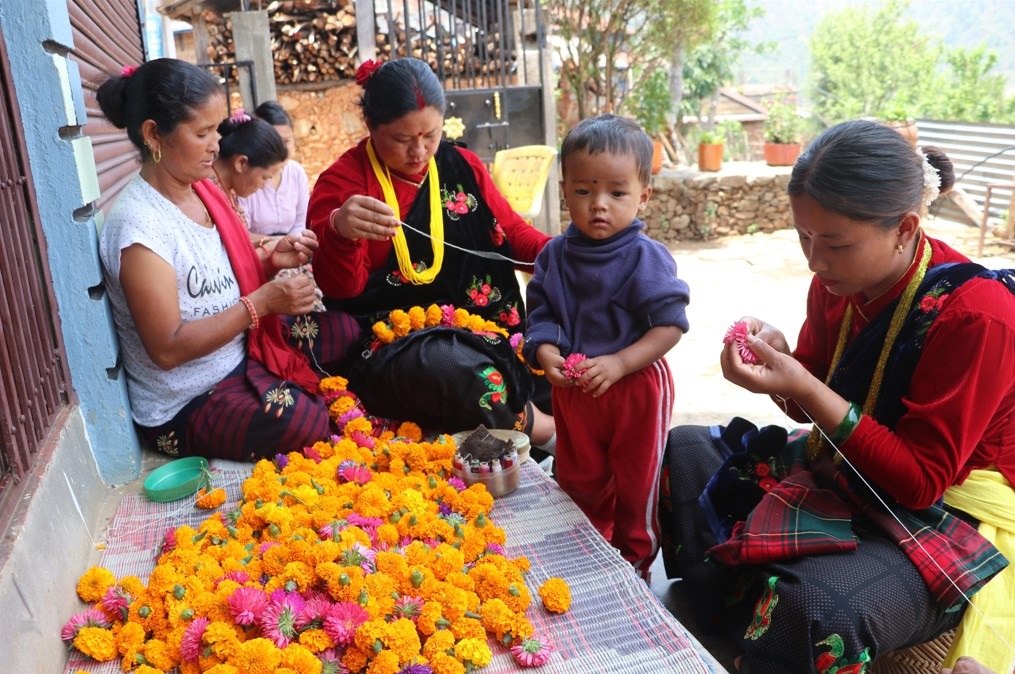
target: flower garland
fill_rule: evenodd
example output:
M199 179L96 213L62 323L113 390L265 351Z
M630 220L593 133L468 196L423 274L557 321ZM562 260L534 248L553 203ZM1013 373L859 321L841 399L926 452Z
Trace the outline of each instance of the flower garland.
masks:
M388 344L415 331L426 328L440 326L467 329L477 334L498 335L509 339L508 331L495 322L478 315L472 314L466 310L448 305L431 305L424 309L418 306L411 307L408 311L397 309L389 313L388 321L378 321L372 327L373 333L382 344Z
M455 446L449 435L425 442L418 426L408 423L378 433L342 377L323 379L320 390L341 433L305 449L258 462L242 486L242 499L229 510L214 513L196 528L180 526L167 532L159 559L146 585L133 575L118 579L108 570L94 566L81 576L76 593L92 607L67 621L62 638L96 661L119 660L123 671L156 674L178 669L183 674L328 674L362 672L369 674L465 674L488 664L493 656L487 635L511 650L520 666L540 666L549 659L553 646L534 637L535 628L526 615L532 599L524 578L530 567L527 557L508 558L504 551L505 533L488 518L494 500L483 485L466 486L450 475ZM547 612L567 611L571 596L564 580L550 579L538 590Z

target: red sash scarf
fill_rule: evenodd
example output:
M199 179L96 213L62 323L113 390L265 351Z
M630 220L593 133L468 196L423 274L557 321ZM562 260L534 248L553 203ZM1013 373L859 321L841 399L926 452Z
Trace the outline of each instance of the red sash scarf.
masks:
M241 295L248 295L264 284L267 280L260 260L247 232L223 192L211 180L202 180L193 185L195 192L207 208L217 228L238 283ZM260 317L259 328L249 330L246 342L248 356L264 365L272 374L296 384L313 395L318 391L319 378L311 368L306 356L301 352L291 347L285 340L283 331L285 327L277 314Z

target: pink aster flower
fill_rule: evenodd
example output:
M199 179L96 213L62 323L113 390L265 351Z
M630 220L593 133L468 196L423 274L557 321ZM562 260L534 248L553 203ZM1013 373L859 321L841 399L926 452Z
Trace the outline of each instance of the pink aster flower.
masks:
M569 380L573 382L578 380L584 372L584 368L580 369L578 368L587 358L584 354L578 353L571 353L565 358L563 366L563 373Z
M187 662L196 663L202 651L202 641L203 635L210 621L204 616L194 618L190 624L186 628L181 641L180 651L182 659Z
M537 639L524 639L522 642L511 647L511 651L514 656L517 663L524 667L541 667L547 663L553 650L553 646L548 642L545 643Z
M298 631L303 631L308 628L315 628L322 627L324 620L333 604L325 596L317 595L307 599L306 603L297 615L295 624Z
M299 637L295 623L299 609L291 604L276 602L272 601L263 611L259 621L264 637L272 641L278 649L283 649Z
M486 554L493 554L502 556L506 556L506 552L503 546L497 543L490 542L487 545L484 552Z
M360 485L364 485L371 481L373 475L368 467L348 461L343 461L338 470L338 478L344 482L353 482Z
M757 364L762 362L751 350L747 344L747 340L749 333L747 323L743 321L738 321L733 324L728 329L723 339L723 344L735 344L742 360L747 364Z
M61 633L62 640L72 642L77 636L80 630L85 627L99 627L107 630L112 625L106 614L102 610L93 607L83 612L73 615L62 628Z
M357 542L342 552L337 562L343 566L358 566L367 574L375 572L375 565L376 552L360 543Z
M390 619L391 623L400 618L405 618L415 622L421 614L424 602L422 598L413 596L401 596L394 604Z
M307 446L303 448L303 454L308 458L312 460L316 463L321 463L322 458L318 451L311 446Z
M454 315L455 307L452 305L441 305L442 316L441 325L445 327L454 327Z
M216 588L218 583L224 580L230 580L242 585L250 581L249 573L243 570L235 570L225 573L216 583Z
M243 586L234 590L227 600L229 610L237 624L246 627L250 626L256 623L263 611L267 608L269 601L263 590L253 587Z
M524 337L522 333L512 333L509 338L509 343L514 351L517 351L520 345L524 341Z
M175 527L174 527L167 530L164 536L159 555L164 554L176 548Z
M354 407L340 415L336 422L336 423L341 429L352 420L358 418L363 417L364 413L359 409Z
M339 533L349 526L347 520L332 520L334 521L321 526L318 530L318 535L325 540L332 540L338 537Z
M351 512L347 517L347 519L350 524L364 528L370 527L375 528L379 527L385 523L383 519L378 517L366 517L355 512Z
M341 662L342 653L334 648L329 648L317 654L318 659L322 662L322 667L321 674L350 674L350 670Z
M101 601L102 608L108 616L117 617L125 622L127 621L129 606L133 598L128 592L118 585L114 585L108 588Z
M455 477L451 477L447 479L447 484L452 487L459 492L463 491L467 488L464 482L459 478Z
M376 443L375 439L361 431L357 430L350 435L350 439L354 441L357 445L368 449L372 449L375 447Z
M332 606L324 620L323 628L326 634L339 646L345 647L352 643L355 635L356 629L370 619L370 615L360 604L353 602L339 602Z

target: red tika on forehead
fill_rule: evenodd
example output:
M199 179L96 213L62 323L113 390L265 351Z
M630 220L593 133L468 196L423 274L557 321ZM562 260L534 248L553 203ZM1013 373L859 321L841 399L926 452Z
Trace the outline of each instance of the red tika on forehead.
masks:
M419 110L422 110L427 106L422 92L418 84L414 84L414 90L415 92L417 105Z

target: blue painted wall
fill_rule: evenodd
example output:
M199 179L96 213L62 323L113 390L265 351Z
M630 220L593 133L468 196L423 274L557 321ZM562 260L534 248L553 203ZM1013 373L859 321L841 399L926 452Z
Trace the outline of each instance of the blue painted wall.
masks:
M97 249L97 227L86 206L99 195L90 142L79 130L86 118L79 73L67 53L73 46L67 0L3 0L0 4L0 25L10 58L16 100L22 119L31 172L38 202L73 387L77 395L92 451L102 479L112 485L131 481L140 475L141 453L130 416L124 374L117 364L118 349L108 303L101 289L102 275Z

